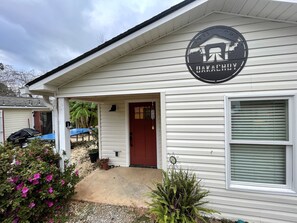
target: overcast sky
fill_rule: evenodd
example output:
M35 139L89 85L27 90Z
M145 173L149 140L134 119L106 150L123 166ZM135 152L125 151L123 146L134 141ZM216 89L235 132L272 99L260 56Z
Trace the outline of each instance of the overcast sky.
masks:
M38 72L44 73L66 62L99 45L103 42L152 17L170 7L182 1L183 0L0 0L0 63L12 65L16 70L28 70L33 69Z

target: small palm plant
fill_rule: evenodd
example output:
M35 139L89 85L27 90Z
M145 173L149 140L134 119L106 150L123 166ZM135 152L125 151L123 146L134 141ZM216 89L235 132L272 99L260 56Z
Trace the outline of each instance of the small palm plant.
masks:
M190 223L195 222L199 219L204 222L207 222L202 214L209 214L216 213L216 211L202 207L208 201L203 201L201 200L207 196L209 192L201 188L200 184L200 180L197 180L195 174L191 174L187 171L171 169L167 172L163 171L163 178L162 183L157 183L156 188L151 191L150 196L152 200L149 204L149 212L156 218L156 222L161 223Z

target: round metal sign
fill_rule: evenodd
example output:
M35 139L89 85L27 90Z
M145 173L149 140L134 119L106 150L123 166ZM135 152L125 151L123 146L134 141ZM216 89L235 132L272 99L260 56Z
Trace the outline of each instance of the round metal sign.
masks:
M169 159L170 163L174 165L178 162L177 161L176 157L172 156L170 156Z
M248 47L245 38L238 31L233 28L225 26L212 26L214 27L207 28L198 33L190 42L186 51L186 63L189 70L194 77L206 83L221 83L229 80L235 77L244 67L248 57Z

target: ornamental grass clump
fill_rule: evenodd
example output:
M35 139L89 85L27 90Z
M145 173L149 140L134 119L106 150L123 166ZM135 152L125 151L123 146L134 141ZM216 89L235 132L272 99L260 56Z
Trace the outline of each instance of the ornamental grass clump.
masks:
M149 211L158 223L191 223L197 222L198 219L206 223L204 215L209 214L216 213L216 211L203 207L207 202L202 200L208 195L209 192L201 188L200 184L200 180L197 180L195 174L191 174L187 171L171 169L167 172L163 172L163 178L162 183L158 183L155 189L151 191L150 196L152 201L149 204Z
M12 222L16 223L21 222L53 222L55 218L58 219L59 210L63 207L63 205L74 193L74 188L79 179L78 173L74 169L75 165L66 165L64 172L60 172L59 165L60 156L54 153L52 149L48 146L39 141L34 141L26 148L14 148L8 145L0 146L0 222Z

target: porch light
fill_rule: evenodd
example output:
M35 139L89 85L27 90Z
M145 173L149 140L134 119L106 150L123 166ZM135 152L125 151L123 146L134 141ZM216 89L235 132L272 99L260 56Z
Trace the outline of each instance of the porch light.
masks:
M115 157L118 157L120 152L122 151L114 151L115 155Z
M110 109L109 112L113 112L116 111L117 108L115 104L113 104Z

